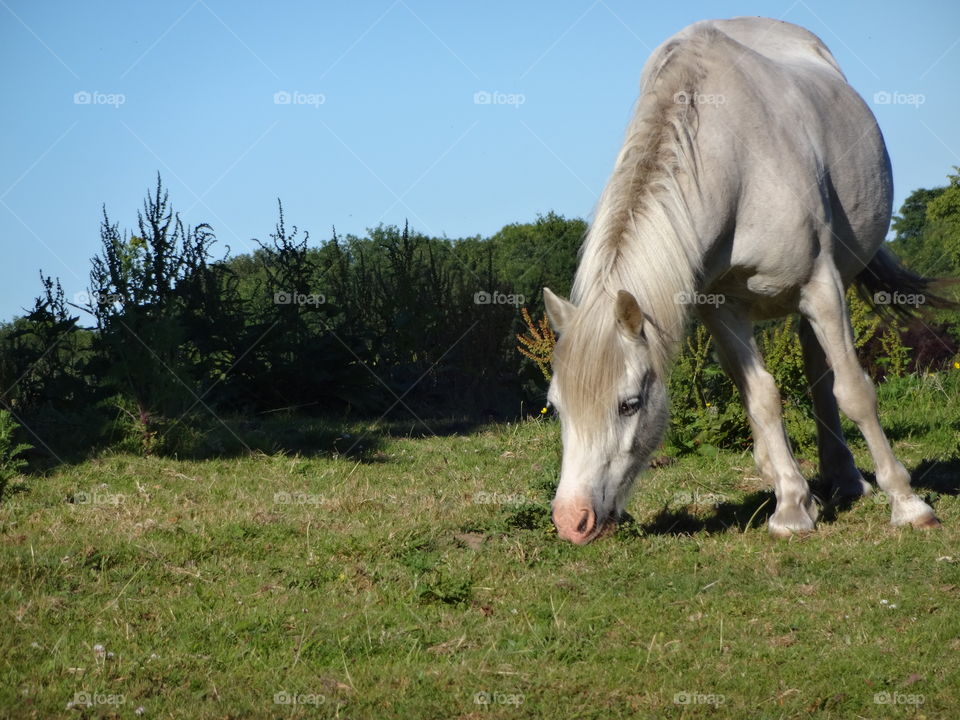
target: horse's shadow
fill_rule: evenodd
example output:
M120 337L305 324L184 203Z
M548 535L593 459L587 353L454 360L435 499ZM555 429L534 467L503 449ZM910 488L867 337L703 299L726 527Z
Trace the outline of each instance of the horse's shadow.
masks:
M650 519L641 523L628 515L623 518L618 532L626 537L648 535L686 535L698 533L717 534L735 529L741 531L763 527L775 510L775 499L772 489L753 492L736 501L718 503L711 514L692 514L686 506L680 509L664 507ZM960 495L960 456L944 460L924 459L911 472L911 486L936 507L936 499L941 495ZM870 498L842 498L829 500L830 487L818 476L810 481L812 492L823 501L818 523L833 522L852 509L857 502L870 501ZM864 478L874 486L874 497L884 497L876 486L874 473L863 472Z
M686 535L704 532L709 534L722 533L735 528L742 530L762 526L773 512L775 503L772 491L755 491L736 501L715 504L713 513L704 515L691 513L687 507L677 508L663 507L650 519L641 524L630 516L623 518L619 532L628 535Z
M911 473L912 481L912 486L918 490L923 490L940 495L948 495L955 496L960 494L960 457L956 456L947 460L925 459L918 464Z

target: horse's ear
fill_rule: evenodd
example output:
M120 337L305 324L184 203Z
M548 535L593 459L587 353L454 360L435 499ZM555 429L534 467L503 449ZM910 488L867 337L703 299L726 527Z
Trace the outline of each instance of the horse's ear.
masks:
M546 312L552 327L558 334L563 333L565 328L569 325L576 307L569 301L553 293L550 289L545 287L543 293Z
M635 297L629 291L621 290L617 294L615 311L617 324L622 334L628 339L632 341L640 340L643 336L644 316Z

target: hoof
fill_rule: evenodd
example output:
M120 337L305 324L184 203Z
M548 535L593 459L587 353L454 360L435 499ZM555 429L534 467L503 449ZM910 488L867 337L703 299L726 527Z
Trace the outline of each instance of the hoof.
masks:
M797 506L778 508L768 522L768 532L773 537L786 539L796 534L807 534L813 532L816 527L816 519L819 511L811 497L807 507Z
M787 527L768 525L768 531L770 536L777 539L789 539L794 536L804 536L809 535L815 532L815 527L802 529L793 527Z
M924 530L932 530L941 528L942 524L939 519L934 516L930 516L913 522L911 523L913 527Z
M892 503L891 525L900 526L909 524L915 527L927 529L939 527L940 523L931 507L915 494L904 497L893 494L889 497Z

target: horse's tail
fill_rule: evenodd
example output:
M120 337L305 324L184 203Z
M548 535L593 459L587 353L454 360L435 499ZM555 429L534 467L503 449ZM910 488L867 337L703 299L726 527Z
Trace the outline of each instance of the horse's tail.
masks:
M888 319L912 317L923 308L943 308L956 310L960 309L960 303L932 292L931 287L957 281L950 279L930 278L922 276L904 267L894 255L885 247L881 247L867 265L853 280L862 298L877 312Z

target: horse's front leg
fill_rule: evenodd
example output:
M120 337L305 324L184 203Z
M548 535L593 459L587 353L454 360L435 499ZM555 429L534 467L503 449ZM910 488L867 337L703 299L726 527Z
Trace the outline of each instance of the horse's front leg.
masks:
M794 533L814 530L818 512L817 505L791 451L782 418L780 395L773 377L765 368L753 336L753 326L746 312L733 303L717 306L699 306L700 316L715 339L722 365L737 385L743 400L754 436L754 456L762 476L773 484L777 501L776 509L768 523L769 534L779 537L788 537Z

